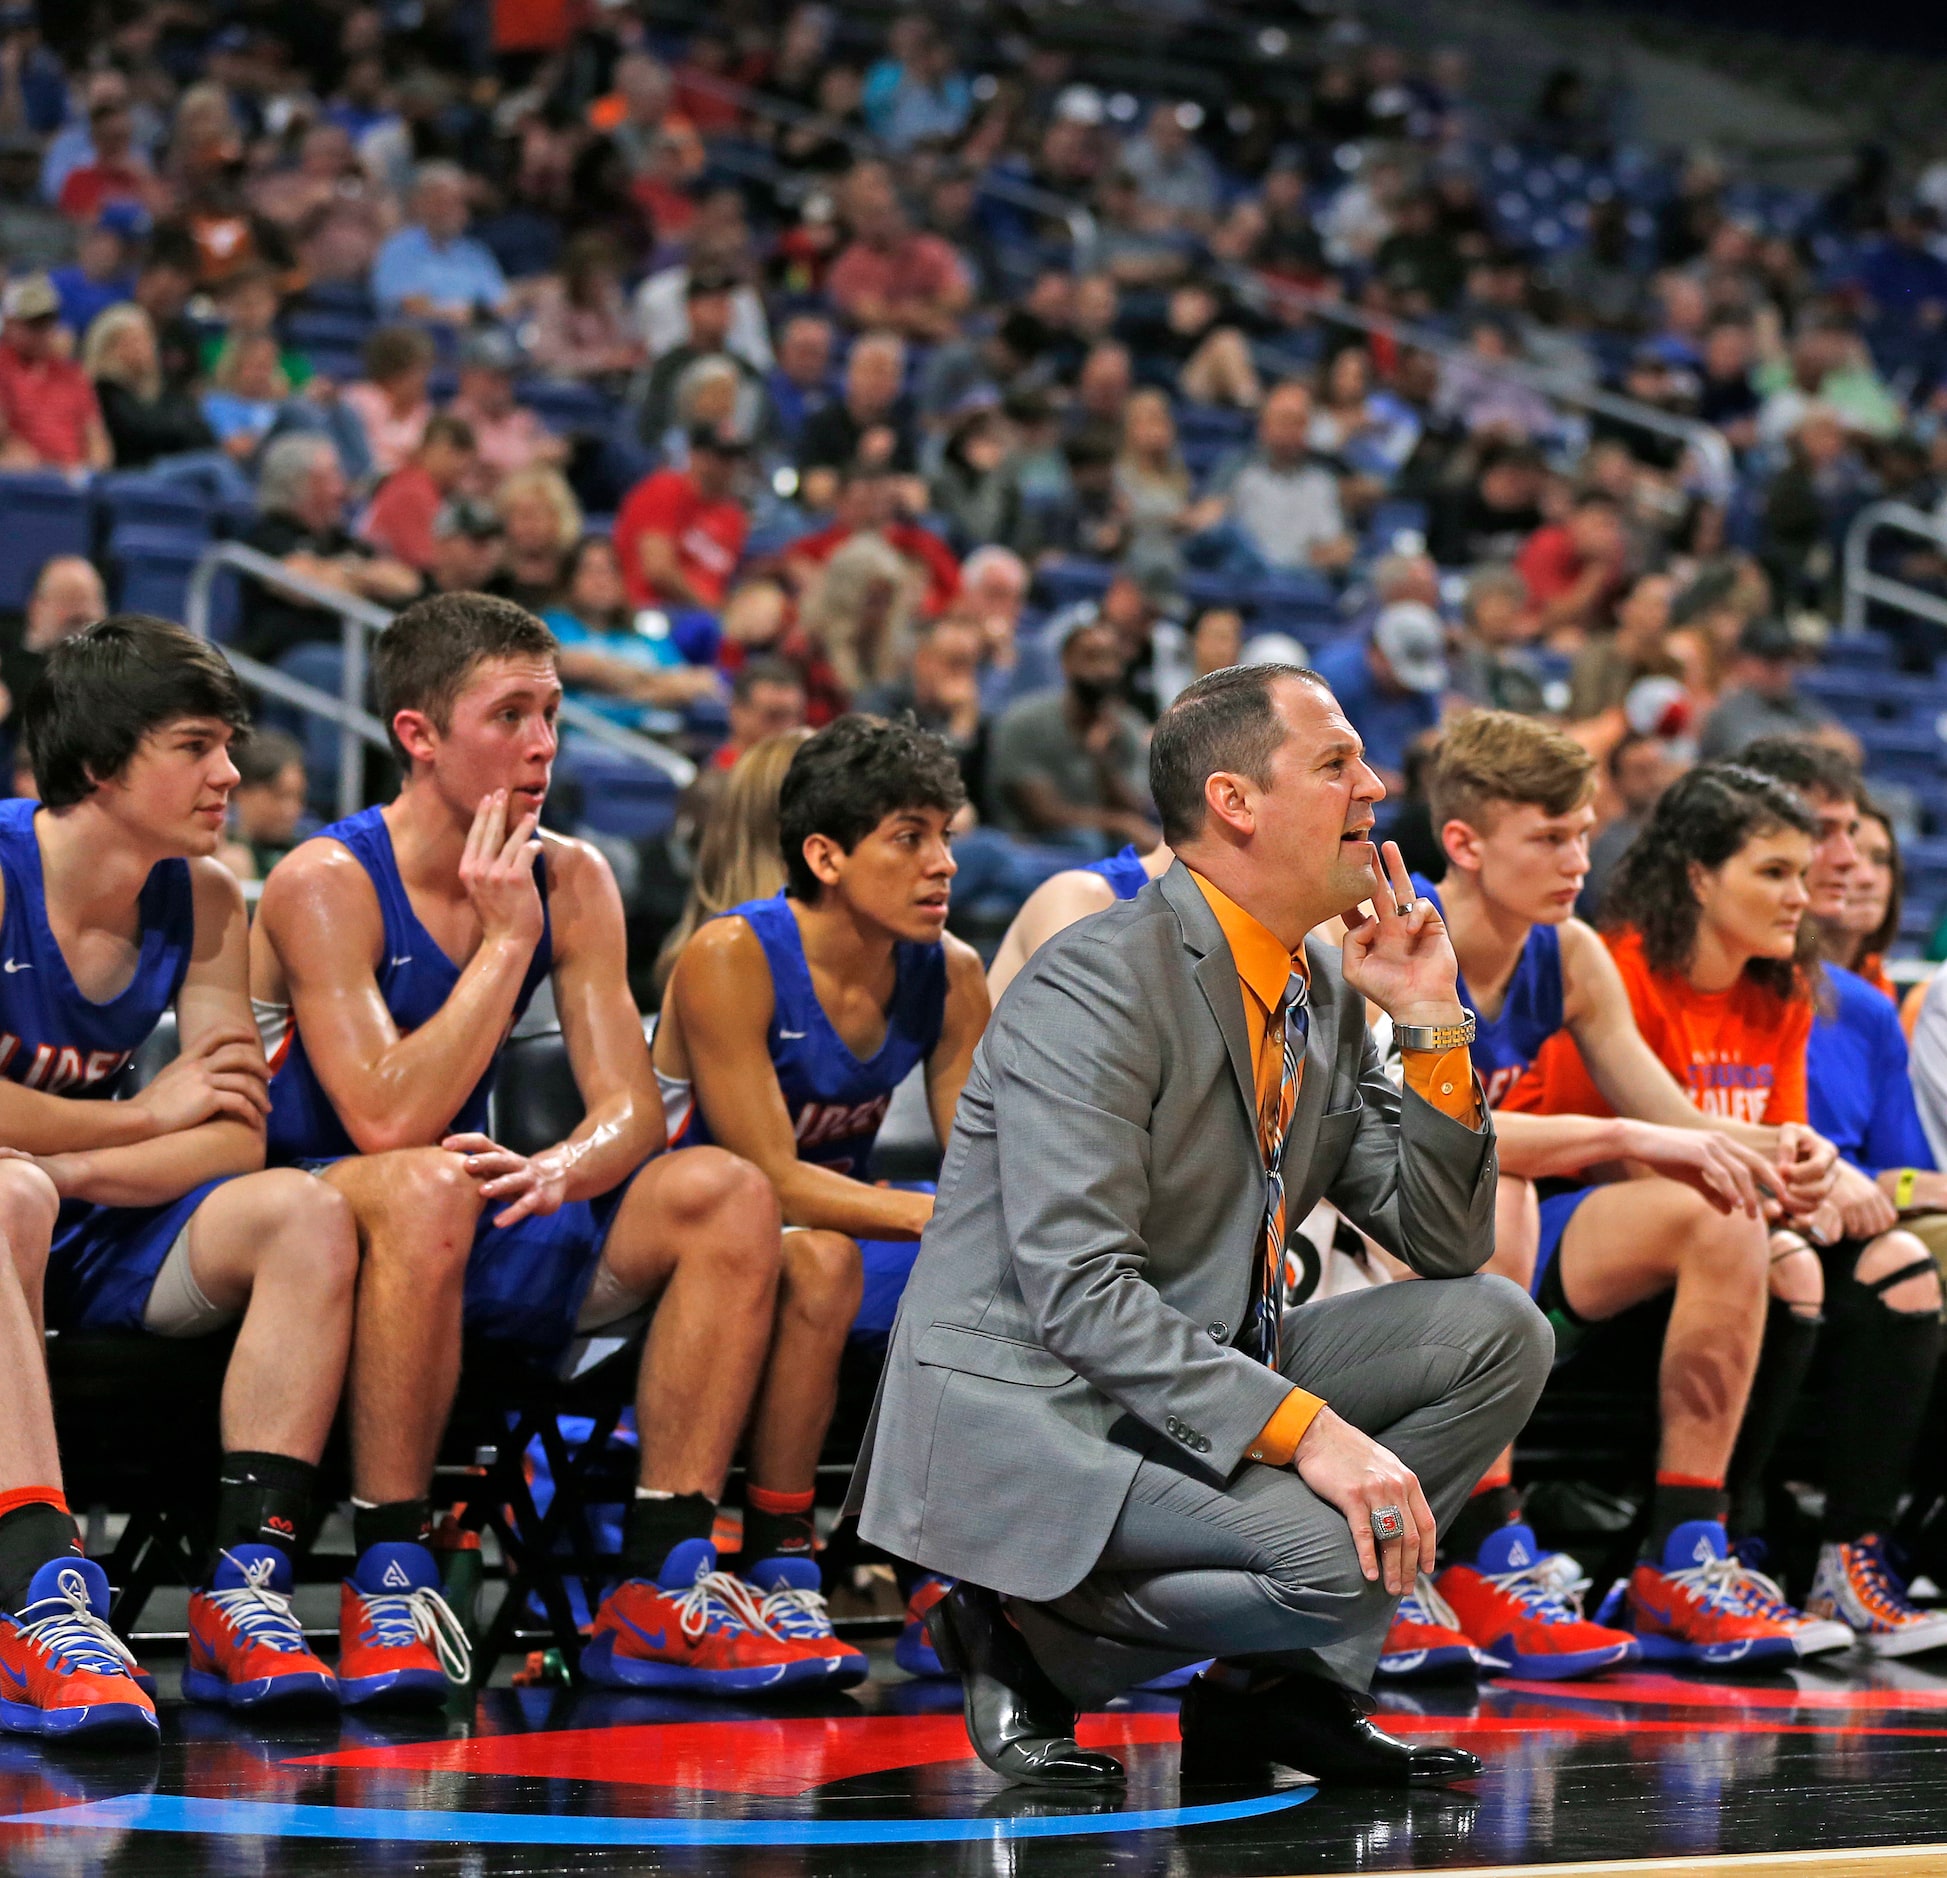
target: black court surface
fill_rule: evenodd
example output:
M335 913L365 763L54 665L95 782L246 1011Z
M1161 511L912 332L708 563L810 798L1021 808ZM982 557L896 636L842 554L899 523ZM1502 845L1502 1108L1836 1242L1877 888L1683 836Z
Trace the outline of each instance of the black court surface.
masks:
M1740 1682L1639 1671L1571 1685L1500 1681L1385 1696L1388 1724L1411 1737L1468 1745L1488 1766L1470 1787L1409 1797L1283 1782L1180 1788L1175 1702L1146 1697L1084 1720L1083 1739L1123 1755L1131 1775L1125 1793L1082 1805L1004 1787L969 1756L953 1685L908 1682L878 1657L879 1678L849 1695L766 1709L558 1688L494 1689L449 1715L385 1720L328 1717L259 1727L167 1700L159 1749L55 1754L20 1738L0 1738L0 1857L7 1872L58 1878L119 1874L586 1874L728 1873L763 1878L885 1878L944 1873L1014 1878L1109 1872L1145 1878L1295 1878L1295 1874L1570 1866L1601 1871L1947 1873L1947 1669L1859 1660Z

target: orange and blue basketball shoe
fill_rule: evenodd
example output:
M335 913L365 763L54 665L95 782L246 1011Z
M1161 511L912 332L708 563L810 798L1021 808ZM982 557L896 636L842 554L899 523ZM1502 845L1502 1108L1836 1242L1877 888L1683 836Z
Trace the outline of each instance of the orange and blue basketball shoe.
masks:
M1878 1656L1899 1657L1947 1647L1947 1613L1923 1610L1909 1601L1904 1583L1886 1560L1883 1542L1873 1534L1854 1542L1822 1544L1807 1608L1813 1616L1832 1620L1845 1629L1847 1640Z
M1390 1680L1433 1679L1504 1670L1510 1665L1479 1647L1463 1630L1458 1616L1425 1573L1419 1574L1415 1587L1400 1600L1376 1667L1377 1676Z
M1584 1619L1580 1597L1589 1584L1575 1561L1566 1554L1542 1552L1530 1526L1516 1522L1490 1532L1472 1564L1451 1564L1438 1578L1437 1591L1456 1618L1460 1634L1519 1677L1538 1680L1574 1679L1637 1662L1643 1651L1635 1635Z
M910 1676L921 1679L944 1679L954 1674L945 1668L934 1649L926 1621L931 1610L953 1587L953 1579L928 1574L917 1581L907 1603L904 1626L894 1645L894 1659L897 1666Z
M470 1649L463 1626L443 1598L438 1567L428 1548L413 1542L386 1542L369 1546L342 1587L340 1660L337 1677L340 1699L347 1708L371 1705L424 1708L441 1706L454 1686L464 1685L471 1677Z
M108 1625L109 1588L101 1565L78 1556L61 1556L36 1571L21 1609L0 1616L0 1729L65 1741L110 1736L155 1740L159 1730L154 1702L135 1680L133 1658Z
M1723 1524L1709 1519L1678 1523L1666 1538L1661 1562L1640 1561L1631 1574L1622 1603L1623 1617L1640 1641L1645 1659L1726 1668L1760 1668L1798 1660L1803 1655L1797 1633L1801 1615L1766 1595L1778 1589L1767 1580L1762 1588L1751 1582L1759 1576L1730 1553Z
M309 1648L289 1602L293 1582L290 1558L276 1546L241 1545L222 1553L210 1587L193 1593L190 1599L188 1660L183 1673L183 1692L189 1700L248 1710L297 1704L337 1703L338 1679Z
M807 1656L822 1656L831 1687L849 1688L867 1679L870 1664L863 1651L836 1636L822 1588L822 1578L815 1560L802 1556L779 1556L753 1564L743 1575L759 1596L757 1611L760 1622L781 1640L808 1645Z
M611 1590L596 1614L593 1637L581 1656L581 1672L591 1681L610 1688L657 1688L721 1694L753 1693L800 1686L829 1678L823 1645L779 1637L763 1619L755 1591L740 1579L719 1569L716 1548L706 1540L692 1538L672 1548L657 1579L628 1578Z

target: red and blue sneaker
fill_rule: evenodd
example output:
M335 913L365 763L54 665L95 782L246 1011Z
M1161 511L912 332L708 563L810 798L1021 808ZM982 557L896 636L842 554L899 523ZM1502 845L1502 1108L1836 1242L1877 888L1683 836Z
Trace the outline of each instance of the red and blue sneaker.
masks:
M193 1592L189 1602L189 1644L182 1684L187 1699L248 1710L295 1704L337 1703L338 1679L309 1648L289 1602L293 1581L290 1558L276 1546L241 1545L222 1553L210 1588Z
M17 1611L0 1615L0 1727L9 1732L66 1741L115 1736L155 1740L159 1727L154 1702L135 1680L133 1657L108 1625L109 1589L100 1564L69 1554L43 1564L30 1582L26 1603Z
M439 1569L430 1550L416 1542L386 1542L369 1546L342 1587L340 1661L337 1678L341 1703L350 1708L371 1705L423 1708L443 1705L453 1687L466 1684L471 1676L470 1647L462 1624L443 1598Z
M716 1549L708 1540L692 1539L672 1548L657 1579L631 1578L615 1586L596 1613L593 1637L582 1653L580 1668L587 1680L611 1688L659 1688L725 1694L769 1691L826 1679L823 1656L808 1654L805 1644L777 1636L762 1619L753 1588L719 1568Z
M822 1589L822 1579L815 1560L805 1556L780 1556L758 1562L742 1575L759 1596L757 1612L760 1623L779 1639L807 1646L803 1654L825 1664L825 1679L833 1688L848 1688L867 1680L870 1664L864 1652L836 1636Z
M1400 1600L1376 1667L1377 1676L1390 1680L1433 1679L1505 1670L1509 1665L1476 1645L1463 1629L1458 1616L1424 1572L1413 1589Z
M1489 1533L1472 1565L1452 1564L1437 1579L1438 1593L1456 1618L1458 1632L1520 1678L1538 1680L1574 1679L1625 1666L1640 1659L1642 1647L1631 1633L1592 1622L1583 1617L1581 1597L1589 1582L1567 1554L1542 1552L1530 1526L1516 1522Z
M1775 1614L1765 1593L1777 1591L1768 1579L1762 1589L1751 1582L1759 1576L1731 1553L1722 1522L1692 1519L1674 1527L1665 1542L1661 1562L1639 1561L1631 1575L1623 1602L1624 1616L1640 1641L1645 1659L1726 1668L1760 1668L1800 1660L1799 1613Z
M925 1619L931 1610L953 1588L954 1580L929 1574L916 1583L907 1603L904 1626L894 1645L894 1659L897 1666L908 1675L920 1679L953 1679L953 1673L945 1668L934 1649Z

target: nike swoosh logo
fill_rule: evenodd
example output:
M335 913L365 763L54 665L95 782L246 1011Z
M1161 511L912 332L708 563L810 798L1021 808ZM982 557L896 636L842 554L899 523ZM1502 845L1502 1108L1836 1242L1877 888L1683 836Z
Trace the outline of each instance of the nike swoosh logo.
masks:
M401 957L395 957L390 960L390 967L397 968L412 963L412 955L406 955Z
M807 1036L805 1032L780 1029L779 1034L780 1040L802 1040Z
M6 974L11 975L19 972L33 969L33 964L18 962L12 959L6 959L2 968Z
M666 1648L666 1629L660 1629L651 1633L632 1623L628 1623L627 1627L636 1635L648 1649L659 1650Z

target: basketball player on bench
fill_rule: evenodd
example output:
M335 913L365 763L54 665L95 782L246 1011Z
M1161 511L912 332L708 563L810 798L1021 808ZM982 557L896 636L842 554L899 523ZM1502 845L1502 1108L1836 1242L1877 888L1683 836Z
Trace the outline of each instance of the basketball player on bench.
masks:
M641 1481L625 1521L623 1581L601 1607L612 1654L630 1684L726 1694L827 1679L851 1652L778 1636L742 1583L719 1571L710 1538L717 1500L767 1361L795 1366L790 1325L800 1307L787 1283L773 1340L780 1281L776 1200L757 1171L725 1152L663 1157L663 1116L625 969L622 905L606 863L592 847L536 831L555 756L560 695L552 634L509 602L454 593L408 607L376 640L373 670L379 705L407 776L394 802L330 826L272 870L253 937L253 987L272 1058L271 1155L322 1168L322 1179L352 1202L364 1248L349 1389L357 1562L344 1590L342 1688L347 1702L439 1702L469 1664L427 1544L431 1472L458 1378L462 1327L545 1350L656 1301L638 1384ZM549 978L585 1116L565 1140L535 1155L517 1154L487 1136L487 1100L504 1040L543 978Z
M215 858L237 774L229 748L247 720L243 691L221 654L167 621L128 614L103 621L56 647L26 706L24 726L42 800L0 804L0 1135L9 1145L0 1164L0 1364L11 1397L0 1436L0 1728L56 1740L157 1731L151 1689L107 1624L108 1581L83 1551L63 1495L44 1352L43 1307L58 1329L198 1337L243 1318L221 1398L223 1456L210 1572L190 1596L186 1695L247 1710L334 1697L334 1677L309 1649L290 1610L291 1552L308 1522L312 1481L340 1395L352 1318L357 1249L348 1207L302 1174L264 1169L265 1068L249 1018L246 913L240 888ZM126 1065L173 1005L181 1052L138 1096L113 1101Z
M946 829L965 799L953 755L942 740L906 725L855 715L839 719L800 746L782 783L778 820L788 884L774 899L746 903L700 929L683 949L666 992L654 1053L675 1145L719 1141L769 1175L783 1209L785 1269L824 1272L823 1293L852 1300L819 1325L818 1367L789 1380L777 1371L758 1407L757 1432L781 1457L790 1441L792 1491L752 1493L747 1512L745 1560L807 1560L795 1568L809 1585L814 1471L835 1402L839 1365L869 1259L876 1283L902 1286L934 1197L871 1183L870 1155L895 1088L921 1064L936 1135L944 1143L990 1006L979 955L944 930L954 864ZM911 1673L940 1674L920 1621L938 1589L930 1582L915 1586L897 1658ZM790 1380L791 1400L771 1399Z

